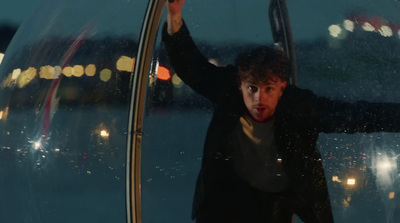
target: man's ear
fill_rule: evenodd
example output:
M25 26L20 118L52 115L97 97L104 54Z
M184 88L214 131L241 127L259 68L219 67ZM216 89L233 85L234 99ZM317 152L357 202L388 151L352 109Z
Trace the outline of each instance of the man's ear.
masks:
M238 88L241 92L242 90L242 82L239 82L238 86L239 84Z
M285 89L287 86L287 81L284 81L283 84L282 90L286 90Z
M282 81L281 86L281 90L280 95L281 97L284 91L287 86L287 81Z

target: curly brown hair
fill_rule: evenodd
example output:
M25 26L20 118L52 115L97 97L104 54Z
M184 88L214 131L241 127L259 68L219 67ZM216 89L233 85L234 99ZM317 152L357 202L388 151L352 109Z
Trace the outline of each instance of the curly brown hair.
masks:
M278 77L283 81L287 81L289 69L288 68L288 61L282 51L273 49L269 47L265 46L258 46L242 52L237 57L235 63L239 70L239 75L238 79L239 83L243 81L251 81L257 83L263 83L276 82Z

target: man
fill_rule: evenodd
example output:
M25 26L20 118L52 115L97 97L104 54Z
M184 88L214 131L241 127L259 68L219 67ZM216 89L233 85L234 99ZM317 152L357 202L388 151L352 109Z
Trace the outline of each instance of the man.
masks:
M209 99L214 104L214 113L206 136L202 166L197 182L192 217L198 222L291 222L294 214L298 215L304 222L333 222L328 192L320 155L316 145L319 133L341 132L345 133L387 131L400 131L400 105L359 102L351 104L318 97L311 92L287 85L287 63L285 57L279 52L266 47L258 47L239 55L235 66L217 67L211 64L200 53L191 38L182 18L181 10L185 0L176 0L168 3L168 19L163 31L163 40L167 49L172 66L183 81L198 93Z

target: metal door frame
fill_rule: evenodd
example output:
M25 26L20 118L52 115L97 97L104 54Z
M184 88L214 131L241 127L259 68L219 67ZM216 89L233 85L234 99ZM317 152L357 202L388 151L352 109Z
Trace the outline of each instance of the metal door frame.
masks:
M165 2L164 0L149 0L149 2L143 24L141 34L139 41L137 57L134 69L130 107L128 131L127 156L126 169L126 190L127 196L126 200L127 212L127 223L139 223L142 221L141 216L141 184L140 180L141 162L141 145L143 132L142 131L143 117L145 105L145 96L148 79L152 53L154 44Z
M134 69L130 107L128 130L127 157L126 168L126 190L127 196L126 200L127 212L127 223L142 223L141 212L141 184L140 180L141 174L141 154L142 130L146 91L152 55L155 39L160 23L161 17L165 4L165 0L149 0L147 11L145 16L139 41L138 52ZM276 46L283 51L288 58L290 63L290 75L289 84L297 84L297 72L293 41L286 3L286 0L270 0L269 15L273 37Z

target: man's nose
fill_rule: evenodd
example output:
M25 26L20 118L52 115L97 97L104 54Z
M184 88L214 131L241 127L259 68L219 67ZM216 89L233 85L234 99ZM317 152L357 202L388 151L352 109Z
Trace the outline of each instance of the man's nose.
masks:
M257 91L255 94L255 101L260 102L261 102L265 99L265 95L263 95L261 91Z

